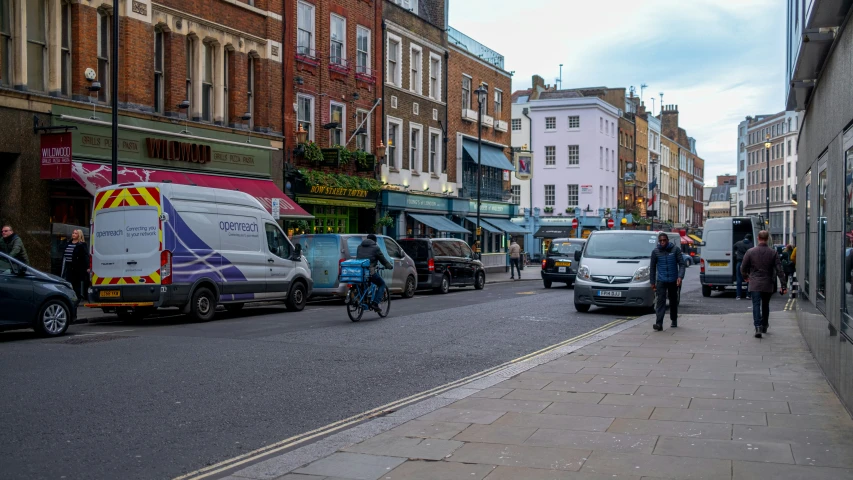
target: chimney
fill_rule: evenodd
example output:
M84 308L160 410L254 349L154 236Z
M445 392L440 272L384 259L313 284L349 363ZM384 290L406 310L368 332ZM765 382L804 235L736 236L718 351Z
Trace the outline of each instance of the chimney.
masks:
M645 116L646 114L646 108L644 104L644 102L641 102L639 107L638 108L637 114L640 116Z
M665 105L661 113L661 133L665 136L673 140L678 141L678 131L679 127L678 118L679 114L677 105L673 105Z

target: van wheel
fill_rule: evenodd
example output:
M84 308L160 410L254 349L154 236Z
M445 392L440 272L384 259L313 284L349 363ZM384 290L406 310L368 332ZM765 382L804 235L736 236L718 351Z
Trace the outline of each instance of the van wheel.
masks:
M480 272L476 274L476 280L475 278L474 288L477 290L482 290L485 286L486 281L484 272Z
M240 311L244 308L245 304L243 303L234 303L230 304L226 304L224 307L227 312L231 313L235 313Z
M405 298L412 298L415 294L415 280L413 276L409 276L406 281L405 287L401 297Z
M591 305L587 304L584 304L574 303L575 308L577 312L584 313L588 312L590 309Z
M207 322L213 319L216 307L216 300L214 295L211 290L205 287L201 287L196 290L193 295L190 307L190 313L198 322Z
M286 306L289 311L301 311L304 309L307 299L306 289L304 284L300 282L293 283L293 285L286 301Z
M712 293L712 288L709 286L704 286L703 284L702 289L702 293L703 297L710 297Z
M448 293L449 292L450 284L450 279L449 275L445 274L442 277L440 286L436 289L439 293L444 294Z

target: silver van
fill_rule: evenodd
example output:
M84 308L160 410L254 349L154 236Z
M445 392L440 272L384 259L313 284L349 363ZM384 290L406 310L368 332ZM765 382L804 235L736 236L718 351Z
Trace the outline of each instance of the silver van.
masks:
M303 253L310 267L313 283L313 296L333 296L344 298L348 290L347 284L339 282L340 265L343 261L356 258L357 247L366 239L367 234L305 234L292 237L293 245L300 245ZM418 285L418 278L415 263L405 252L395 240L383 235L376 235L378 245L388 260L393 263L393 270L383 270L382 275L391 294L399 294L406 298L410 298L414 295Z
M582 251L575 252L575 258L579 266L574 286L574 304L577 312L588 312L591 306L610 307L618 306L635 307L647 309L655 305L655 292L651 289L649 264L651 253L657 245L658 231L637 231L615 230L613 231L596 231L588 239ZM680 245L680 237L678 233L666 232L673 244Z
M734 253L734 244L744 239L748 233L752 236L753 245L756 245L757 238L761 223L761 217L730 217L705 220L703 239L705 244L702 250L700 278L703 297L710 297L713 290L724 291L728 288L736 287L736 270L737 264Z

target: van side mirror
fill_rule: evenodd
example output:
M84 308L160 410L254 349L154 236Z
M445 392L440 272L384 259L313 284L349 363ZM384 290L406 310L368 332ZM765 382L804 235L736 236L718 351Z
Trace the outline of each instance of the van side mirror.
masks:
M580 250L576 250L574 253L574 257L575 261L579 262L581 259L582 251Z
M297 261L301 260L302 254L302 248L300 243L296 243L298 244L295 244L294 249L291 260Z

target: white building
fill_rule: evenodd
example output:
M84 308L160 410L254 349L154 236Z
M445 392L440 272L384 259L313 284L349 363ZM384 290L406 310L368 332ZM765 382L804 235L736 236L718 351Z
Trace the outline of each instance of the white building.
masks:
M797 133L799 126L799 115L795 112L781 112L774 115L757 117L747 122L745 149L745 169L746 191L743 198L746 215L764 215L766 211L766 201L769 192L770 208L769 228L774 244L785 244L794 242L796 215L796 206L792 196L796 191L797 143ZM768 185L768 153L769 155L769 191ZM766 148L765 143L770 143L770 149Z
M645 206L650 210L654 210L658 211L658 216L662 215L659 207L660 205L661 173L660 167L661 157L661 123L660 119L652 115L647 116L649 133L648 146L649 184L651 185L653 180L657 180L657 186L654 192L647 192L647 199L655 198L654 204Z
M741 216L745 215L745 201L747 186L747 175L746 171L747 157L746 147L748 139L747 130L751 117L747 117L744 121L740 122L738 126L737 155L737 187L736 191L737 197L737 210L734 216Z
M531 141L531 133L529 112L531 92L526 92L522 91L513 96L511 125L512 143L513 150L532 148ZM530 179L520 180L517 175L513 173L511 179L512 203L518 204L524 213L531 208L531 202ZM538 160L534 158L534 163Z
M598 215L599 209L615 209L617 205L618 139L617 134L620 111L615 107L596 97L582 97L576 91L542 92L538 99L530 102L530 116L532 121L533 175L531 184L534 213L537 208L542 216L563 216L574 213L575 208L593 213L587 215Z

